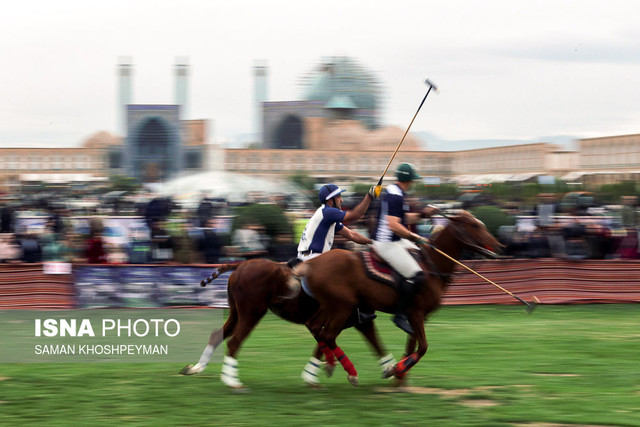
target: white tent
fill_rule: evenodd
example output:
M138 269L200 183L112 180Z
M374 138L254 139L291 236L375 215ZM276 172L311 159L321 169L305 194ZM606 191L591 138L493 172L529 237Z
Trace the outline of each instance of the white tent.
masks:
M172 197L177 202L186 207L193 207L197 205L203 195L213 198L217 197L224 198L230 202L242 202L262 197L262 196L287 195L304 202L308 201L304 195L302 189L293 183L280 180L265 179L246 175L220 171L213 171L180 177L152 187L156 194Z

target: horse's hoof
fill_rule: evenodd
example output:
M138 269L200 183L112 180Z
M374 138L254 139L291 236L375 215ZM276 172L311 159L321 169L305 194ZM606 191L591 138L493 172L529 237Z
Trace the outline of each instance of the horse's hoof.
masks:
M327 377L331 377L333 375L335 367L335 364L331 364L327 363L326 365L325 363L325 370Z
M183 375L193 375L197 373L200 373L193 367L196 365L190 364L189 364L185 366L179 373Z
M183 375L191 375L198 374L204 371L204 367L201 366L203 365L198 364L192 365L194 364L187 364L179 373Z
M382 371L382 379L387 379L393 376L395 372L394 368L392 367L389 368Z
M354 386L358 386L359 382L359 380L358 376L348 375L348 381Z
M382 379L387 379L394 376L396 374L396 370L395 366L392 367L382 372Z

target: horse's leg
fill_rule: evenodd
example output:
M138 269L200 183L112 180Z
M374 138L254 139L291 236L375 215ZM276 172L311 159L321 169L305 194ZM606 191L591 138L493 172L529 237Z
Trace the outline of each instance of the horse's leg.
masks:
M321 359L322 355L322 351L320 350L319 345L316 345L314 353L309 360L305 366L301 375L302 379L310 386L315 387L319 387L320 385L318 378L318 373L324 364Z
M371 320L366 322L355 325L356 329L363 335L375 351L379 358L379 363L382 370L382 377L387 378L393 375L393 368L396 363L395 359L391 353L386 353L381 344L374 324Z
M216 348L227 338L232 335L232 334L237 322L237 315L235 307L233 305L230 309L230 314L222 328L220 328L211 332L208 343L203 352L198 362L194 365L190 364L185 367L179 372L184 375L191 375L200 373L204 371L209 363Z
M302 378L310 385L318 385L317 376L318 366L323 366L328 377L331 377L335 368L335 359L333 353L318 337L324 325L324 312L320 309L318 309L305 324L318 343L314 353L305 367L302 374ZM326 363L322 363L321 359L324 355Z
M238 322L233 332L233 336L227 341L228 352L224 357L222 366L221 379L223 383L232 388L237 389L244 387L239 378L238 364L236 356L242 343L259 321L263 317L267 310L266 306L258 312L247 312L247 310L239 310Z
M341 348L337 346L336 339L353 310L353 306L340 310L340 307L331 315L327 316L329 320L319 335L319 344L322 349L322 343L326 343L326 345L343 367L347 373L349 382L354 386L358 386L358 375L354 365L346 355ZM326 357L329 353L325 351L324 353Z
M401 361L397 363L394 370L394 374L401 382L409 370L418 363L418 362L426 353L428 346L423 320L421 318L419 322L414 322L415 316L410 320L412 320L411 324L415 332L415 340L417 340L418 347L417 350L404 357ZM408 351L413 350L415 344L411 344L408 339L407 348Z

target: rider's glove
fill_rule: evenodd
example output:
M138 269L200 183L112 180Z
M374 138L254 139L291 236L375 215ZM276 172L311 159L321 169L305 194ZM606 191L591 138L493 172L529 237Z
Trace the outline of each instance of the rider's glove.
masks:
M371 186L368 192L368 193L374 201L380 194L382 189L382 186Z
M415 234L414 237L414 242L419 246L424 246L428 244L429 242L427 239L419 235Z

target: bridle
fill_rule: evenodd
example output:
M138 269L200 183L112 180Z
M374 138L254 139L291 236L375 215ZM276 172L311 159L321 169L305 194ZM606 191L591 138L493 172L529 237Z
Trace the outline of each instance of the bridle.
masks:
M453 237L460 242L463 246L472 251L488 258L496 258L497 254L491 250L487 248L483 247L476 243L469 240L467 236L463 232L462 228L457 223L461 221L460 217L453 217L449 216L443 212L438 209L438 213L449 221L450 225L452 223L456 224L452 231ZM480 224L482 224L482 222L473 216L472 218ZM429 243L430 246L436 249L433 244Z

